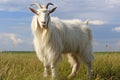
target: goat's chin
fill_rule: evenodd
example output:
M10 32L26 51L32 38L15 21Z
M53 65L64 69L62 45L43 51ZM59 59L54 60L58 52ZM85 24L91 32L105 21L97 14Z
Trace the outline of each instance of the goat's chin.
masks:
M46 29L49 28L45 25L42 25L41 27L42 29Z

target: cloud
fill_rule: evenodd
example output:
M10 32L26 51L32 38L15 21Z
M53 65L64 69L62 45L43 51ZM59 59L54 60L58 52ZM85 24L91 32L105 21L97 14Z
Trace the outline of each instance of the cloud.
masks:
M12 33L1 33L0 36L0 41L4 42L4 40L7 40L5 42L10 43L11 40L12 42L12 44L15 45L19 44L23 42L23 40L17 37L18 36ZM9 42L9 40L10 40L10 41ZM6 44L7 43L5 43L5 44Z
M32 0L27 1L29 0L18 0L20 1L13 0L0 0L0 10L3 11L23 11L28 8L28 3L29 5L31 1L32 3Z
M117 19L114 17L120 17L118 16L120 11L117 9L119 9L118 5L119 7L118 2L120 5L120 0L74 0L76 1L70 0L59 1L53 0L40 0L42 1L38 0L18 0L20 1L12 0L0 0L0 11L20 11L25 12L29 11L28 8L30 4L34 2L38 2L42 4L46 4L47 2L51 2L55 4L58 8L55 13L55 14L61 18L68 18L66 19L73 18L80 18L84 19L88 18L93 19L98 19L103 20L108 22L113 20L116 21L113 19ZM110 5L114 5L114 6L115 9L108 8L110 7L108 6L112 6ZM63 14L67 14L68 15L63 15ZM93 24L97 24L97 25L99 24L95 23ZM113 15L114 14L116 15Z
M113 8L116 6L120 6L120 0L106 0L106 4L108 4L108 7Z
M90 24L97 25L103 25L107 22L100 20L93 20L89 22Z
M20 11L24 12L22 11L27 11L30 4L36 2L44 3L44 2L48 3L46 2L54 2L52 1L56 2L53 0L47 1L43 0L39 1L41 0L17 0L19 1L13 0L0 0L0 11L8 11L13 12Z
M112 31L119 32L120 32L120 27L116 27L112 29Z

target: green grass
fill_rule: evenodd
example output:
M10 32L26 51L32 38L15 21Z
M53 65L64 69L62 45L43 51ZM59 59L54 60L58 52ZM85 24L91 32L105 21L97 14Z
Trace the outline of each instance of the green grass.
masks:
M34 52L30 53L31 52L20 52L2 52L4 53L0 53L0 80L51 80L51 76L47 77L49 78L44 78L43 75L43 66L41 62L39 61ZM98 52L100 53L95 53L95 60L93 62L93 75L91 79L90 80L120 80L120 53L118 52L109 52L109 53L107 52L103 54L104 53ZM70 72L71 70L70 66L67 61L66 56L63 56L63 60L62 60L58 63L58 67L57 70L60 80L67 80L67 76ZM87 70L85 65L83 64L82 64L75 78L71 79L72 80L89 80L86 75Z

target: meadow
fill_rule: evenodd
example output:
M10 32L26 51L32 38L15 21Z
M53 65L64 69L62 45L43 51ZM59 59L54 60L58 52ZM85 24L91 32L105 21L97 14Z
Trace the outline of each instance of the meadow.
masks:
M48 78L44 78L43 75L43 66L41 62L39 61L34 52L1 52L0 55L0 80L51 80L51 76L48 76ZM93 62L93 75L91 79L88 79L86 75L87 70L85 65L83 64L81 64L80 68L77 74L74 78L68 80L120 80L120 53L118 52L107 52L101 53L103 52L96 52L98 53L94 53L95 57L95 60ZM67 75L70 73L71 69L69 64L65 55L63 55L63 59L59 61L57 71L59 76L59 80L67 80Z

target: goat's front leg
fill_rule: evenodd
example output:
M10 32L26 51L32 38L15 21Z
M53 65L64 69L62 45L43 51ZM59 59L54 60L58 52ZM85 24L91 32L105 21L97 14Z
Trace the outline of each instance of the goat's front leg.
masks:
M53 80L59 80L58 76L56 71L57 63L60 57L58 54L56 57L55 55L55 57L51 64L51 71Z
M44 77L47 77L49 74L49 66L48 65L44 65L44 74L43 72Z
M57 76L56 69L56 65L55 64L51 64L51 66L52 78L55 80L57 80Z
M47 77L49 74L49 70L50 66L47 61L47 58L44 58L44 74L43 72L44 77Z

